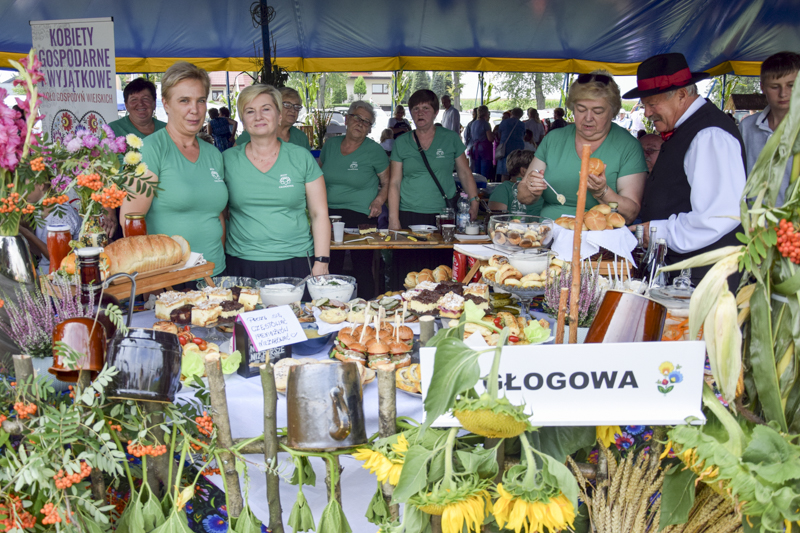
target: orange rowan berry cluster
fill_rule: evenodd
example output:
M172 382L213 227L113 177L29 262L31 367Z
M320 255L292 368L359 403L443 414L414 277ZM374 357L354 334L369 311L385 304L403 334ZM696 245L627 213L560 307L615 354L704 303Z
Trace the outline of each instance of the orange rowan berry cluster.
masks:
M43 171L45 170L45 166L43 162L43 157L39 157L32 160L31 159L30 165L32 170L38 172Z
M57 204L61 205L69 201L68 195L62 195L54 197L42 199L42 205L47 206Z
M199 416L195 418L198 431L202 434L210 437L212 433L213 429L213 422L211 417L210 417L205 410L202 417Z
M20 498L10 494L9 499L12 505L9 506L4 503L0 504L0 515L5 515L5 519L0 520L0 532L4 533L14 529L33 529L36 521L35 517L28 512L24 511L23 504Z
M14 409L17 413L18 419L26 419L37 412L37 407L35 404L18 401L13 405Z
M154 446L150 445L133 444L130 439L128 442L127 450L129 454L139 458L143 456L149 456L156 457L162 455L167 452L167 447L163 444Z
M112 430L115 430L121 432L122 430L122 429L121 425L119 425L109 424L109 428Z
M52 502L47 502L40 511L41 514L45 515L41 522L44 525L50 525L58 523L62 521L57 509Z
M75 398L74 387L70 385L71 386L68 386L69 393L69 397L73 399Z
M782 218L777 229L777 246L779 251L784 258L788 257L790 261L796 264L800 264L800 233L796 232L793 223Z
M121 206L123 200L126 196L127 192L117 188L116 184L112 184L112 186L104 188L101 192L94 193L90 196L92 200L99 203L104 207L108 209L114 209Z
M99 174L94 173L92 174L81 174L77 176L77 185L80 186L86 187L95 191L98 191L102 186L102 180Z
M222 473L221 472L219 468L215 468L207 467L206 469L201 472L201 474L205 476L215 475L219 475Z
M56 488L61 489L66 489L79 482L91 474L92 468L87 463L83 462L81 464L80 472L72 474L66 474L62 468L54 477Z
M33 205L26 205L20 208L20 195L16 192L12 192L5 198L0 199L0 214L5 214L15 212L21 212L24 214L29 214L33 212L35 208ZM13 187L13 183L8 185Z
M0 425L7 420L7 417L4 415L0 415Z

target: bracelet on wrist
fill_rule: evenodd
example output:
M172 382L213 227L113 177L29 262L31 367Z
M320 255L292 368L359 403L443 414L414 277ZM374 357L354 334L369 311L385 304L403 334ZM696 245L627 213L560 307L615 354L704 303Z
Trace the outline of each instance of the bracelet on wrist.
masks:
M600 200L604 198L607 193L609 189L609 187L607 184L605 188L603 191L601 195L594 197L599 200Z

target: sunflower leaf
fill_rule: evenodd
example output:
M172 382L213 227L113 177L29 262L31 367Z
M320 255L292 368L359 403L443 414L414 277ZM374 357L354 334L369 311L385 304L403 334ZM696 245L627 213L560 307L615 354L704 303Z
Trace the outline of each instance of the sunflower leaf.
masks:
M433 455L432 451L427 449L420 445L413 445L407 450L399 481L393 492L392 504L397 503L404 503L415 494L424 489L427 484L427 477L428 463Z
M681 464L670 467L665 476L662 491L662 511L659 523L659 531L670 525L684 524L688 520L689 514L694 504L696 474L688 469L682 468Z
M404 508L404 517L405 533L430 533L431 529L430 519L430 515L423 512L413 505L406 505Z
M475 386L480 377L480 369L478 363L479 352L471 349L462 340L451 338L444 338L437 343L433 374L424 403L426 415L422 429L428 428L440 416L450 410L454 403L458 394Z
M390 510L388 505L384 499L380 483L378 483L376 492L374 494L368 506L365 516L369 522L379 526L390 517Z

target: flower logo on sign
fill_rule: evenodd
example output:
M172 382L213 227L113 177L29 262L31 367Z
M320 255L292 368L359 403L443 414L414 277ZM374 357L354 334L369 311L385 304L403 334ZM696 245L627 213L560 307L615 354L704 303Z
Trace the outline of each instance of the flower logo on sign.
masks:
M95 114L91 114L87 117L86 124L90 130L94 133L96 132L100 125L97 117Z
M68 132L72 130L72 126L73 122L71 117L68 113L63 113L61 116L61 125L62 129Z
M662 377L656 382L659 391L665 395L672 391L675 385L683 381L683 374L679 371L681 368L680 364L676 366L667 360L659 366L659 371Z

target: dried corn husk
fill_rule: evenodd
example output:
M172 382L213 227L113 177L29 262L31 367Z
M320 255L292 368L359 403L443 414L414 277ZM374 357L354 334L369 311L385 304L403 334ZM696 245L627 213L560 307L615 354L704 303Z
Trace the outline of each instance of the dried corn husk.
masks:
M727 278L738 270L738 263L742 248L737 246L738 251L723 258L713 266L701 281L692 295L690 303L689 328L690 339L696 337L708 314L717 303L723 291L727 291ZM734 325L737 317L734 315ZM706 327L704 331L711 331ZM735 298L733 302L735 310ZM706 338L710 337L707 332Z

